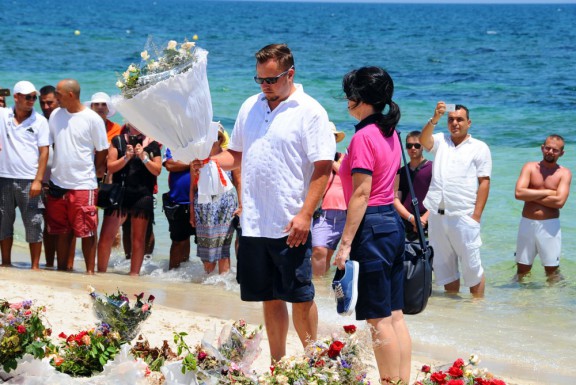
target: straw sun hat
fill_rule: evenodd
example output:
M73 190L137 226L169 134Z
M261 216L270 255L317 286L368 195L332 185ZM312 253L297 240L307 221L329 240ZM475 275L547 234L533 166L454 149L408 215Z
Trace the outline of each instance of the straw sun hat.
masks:
M337 129L334 123L330 121L329 124L331 129L334 134L336 139L336 143L338 143L342 141L345 137L345 133L337 130Z

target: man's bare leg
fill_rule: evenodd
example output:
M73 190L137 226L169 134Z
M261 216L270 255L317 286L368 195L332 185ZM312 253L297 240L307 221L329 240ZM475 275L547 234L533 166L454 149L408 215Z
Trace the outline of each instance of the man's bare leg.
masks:
M8 267L11 266L11 252L13 241L13 239L14 238L10 237L0 241L0 250L2 257L2 266Z
M34 242L36 243L31 243L30 242L29 247L31 258L31 268L32 270L36 270L40 269L39 262L40 264L40 259L42 248L42 242Z
M272 300L270 301L264 301L263 304L264 322L269 342L271 361L273 363L280 360L286 353L286 343L289 324L289 317L286 304L284 301L278 300Z
M307 301L309 302L297 303L292 303L292 311L293 323L304 348L311 342L315 341L317 337L318 315L317 307L314 301Z

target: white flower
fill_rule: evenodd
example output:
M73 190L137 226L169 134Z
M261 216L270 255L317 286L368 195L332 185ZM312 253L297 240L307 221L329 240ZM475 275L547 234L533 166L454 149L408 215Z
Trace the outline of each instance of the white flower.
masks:
M148 70L150 71L154 71L158 69L160 63L153 61L147 65Z
M95 288L93 286L89 285L88 284L87 288L90 293L91 293L95 292Z
M469 362L474 365L477 365L480 361L478 355L474 354L472 354L471 356L470 354Z
M284 384L288 384L288 380L289 380L287 376L281 374L281 375L276 376L276 381L277 379L278 384L282 385Z
M168 42L167 49L170 50L175 50L177 45L177 42L175 40L171 40Z
M144 61L148 61L150 59L150 55L148 54L147 50L143 50L145 51L142 51L140 55L141 55L141 57Z
M468 369L467 368L464 372L464 376L467 377L471 377L473 374L472 370Z
M130 72L132 72L133 73L138 71L138 68L133 64L132 64L128 67L127 71Z
M481 375L481 371L477 368L473 370L472 373L474 377L479 377Z
M125 81L127 81L130 75L128 71L125 71L122 75Z
M181 48L187 51L189 51L191 48L195 46L195 42L186 42L181 44Z

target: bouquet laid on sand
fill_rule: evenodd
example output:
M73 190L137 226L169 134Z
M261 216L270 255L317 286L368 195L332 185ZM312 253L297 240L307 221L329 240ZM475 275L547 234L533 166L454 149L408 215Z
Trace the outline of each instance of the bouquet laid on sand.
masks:
M44 357L44 348L51 346L51 329L46 327L43 322L43 315L46 310L45 307L32 307L32 301L26 301L11 303L5 300L0 300L0 367L6 372L16 369L18 359L22 358L25 354L29 354L36 358L40 358Z
M357 342L356 327L352 325L344 326L344 335L333 334L330 338L315 341L308 345L305 355L299 356L284 357L270 368L270 372L259 377L259 384L270 385L299 384L318 384L335 385L340 384L349 385L358 384L356 385L370 384L366 377L366 369L360 357L360 346Z
M470 356L467 362L460 358L455 361L452 365L439 368L434 372L429 365L424 365L421 369L421 373L424 373L424 380L416 381L414 385L502 385L506 385L504 381L496 378L485 369L481 369L476 367L479 362L478 356L474 354Z
M110 295L97 293L93 287L89 286L90 296L94 299L93 304L95 313L98 319L109 326L113 330L119 333L120 337L123 341L130 342L138 335L140 324L149 317L155 297L151 295L144 301L144 293L135 294L136 299L131 307L130 300L126 293L119 291Z
M218 126L212 122L213 115L211 99L207 75L207 51L188 41L181 43L171 40L161 48L149 38L146 49L140 54L141 64L130 64L117 83L122 93L121 97L113 98L113 103L122 116L140 131L171 149L174 159L188 163L195 159L207 159L213 144L217 140ZM211 196L221 194L233 188L229 178L220 172L216 164L210 162L201 169L198 184L198 203L209 203Z
M165 385L194 384L255 384L257 380L257 374L249 369L261 351L260 344L262 337L262 326L249 330L245 321L240 320L230 325L225 325L222 330L215 346L213 344L214 331L207 331L201 342L192 349L185 341L186 333L174 333L174 343L177 344L178 355L183 356L183 360L166 365L161 370L166 380Z

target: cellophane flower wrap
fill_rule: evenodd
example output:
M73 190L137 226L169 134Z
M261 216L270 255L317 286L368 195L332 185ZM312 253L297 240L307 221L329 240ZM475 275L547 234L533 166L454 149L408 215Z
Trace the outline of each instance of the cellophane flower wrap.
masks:
M212 123L213 116L211 98L207 75L207 60L208 52L191 42L178 43L172 40L162 50L157 48L149 41L148 46L153 48L141 52L142 65L131 64L117 83L122 92L122 97L113 98L113 103L122 116L140 131L171 149L174 159L188 164L195 159L208 159L213 143L217 140L218 126ZM231 189L232 185L227 175L222 173L214 162L210 162L201 169L198 184L198 203L208 203L213 195L219 195Z
M45 354L45 348L52 345L50 340L51 330L44 325L43 314L45 311L45 307L34 307L32 301L28 300L11 303L5 300L0 300L0 368L7 372L16 369L18 364L18 360L27 353L37 358L42 358Z
M256 359L261 351L260 344L262 337L262 326L250 330L245 321L240 320L230 325L224 325L215 347L214 342L215 331L207 331L201 343L197 345L192 349L184 339L188 333L175 333L174 340L178 347L178 355L182 356L182 360L175 363L165 365L161 370L166 379L166 385L179 385L183 384L190 385L201 384L205 385L228 384L242 384L246 385L257 384L257 374L249 368Z
M132 305L127 294L118 290L116 294L99 294L91 287L89 287L90 295L93 299L93 304L95 313L98 319L104 323L110 325L112 330L118 332L122 340L128 342L132 341L137 335L140 329L140 324L150 316L154 299L154 295L149 295L147 300L144 300L144 293L134 294L135 300Z
M304 355L298 356L285 357L270 367L270 372L260 376L258 380L259 384L270 385L299 384L308 384L313 383L327 385L365 385L370 383L366 377L367 373L361 358L361 350L357 340L356 329L355 325L346 325L343 335L335 334L328 338L318 340L309 344Z

